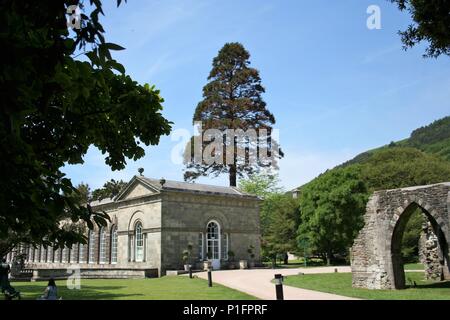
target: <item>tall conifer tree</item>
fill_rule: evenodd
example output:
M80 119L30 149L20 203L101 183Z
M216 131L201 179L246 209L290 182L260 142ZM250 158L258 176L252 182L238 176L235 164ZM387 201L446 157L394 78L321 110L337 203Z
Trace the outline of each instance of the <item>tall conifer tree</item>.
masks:
M218 141L202 142L202 151L211 150L212 156L224 160L212 163L194 161L194 145L191 141L186 150L186 163L185 180L194 180L201 176L206 176L212 174L216 176L223 173L228 173L230 186L236 186L238 177L251 174L263 167L276 167L276 161L265 161L260 156L261 146L265 144L269 147L268 155L272 159L282 158L283 154L279 149L277 142L271 138L272 130L275 123L275 117L267 108L262 96L265 90L262 85L258 70L250 67L250 54L241 43L226 43L213 60L213 67L208 78L208 82L203 89L203 100L198 104L193 117L194 123L201 121L203 132L210 129L217 129L223 132L228 129L245 131L253 129L258 133L256 143L251 143L233 138L228 140L225 135L220 143L222 151L212 145ZM238 151L239 147L245 150L245 157L241 157ZM251 161L252 155L256 155L256 161ZM271 154L270 150L277 150L276 154ZM267 130L267 137L263 133L262 129Z

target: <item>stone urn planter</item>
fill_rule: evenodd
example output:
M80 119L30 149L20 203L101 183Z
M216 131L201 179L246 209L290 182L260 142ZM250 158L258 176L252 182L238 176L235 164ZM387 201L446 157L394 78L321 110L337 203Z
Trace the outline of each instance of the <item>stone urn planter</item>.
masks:
M203 261L203 270L207 271L212 268L212 262L210 261Z
M192 268L192 265L188 264L185 264L184 266L184 270L187 271L189 271L189 268Z
M240 260L239 263L239 268L242 269L247 269L248 267L248 261L246 260Z

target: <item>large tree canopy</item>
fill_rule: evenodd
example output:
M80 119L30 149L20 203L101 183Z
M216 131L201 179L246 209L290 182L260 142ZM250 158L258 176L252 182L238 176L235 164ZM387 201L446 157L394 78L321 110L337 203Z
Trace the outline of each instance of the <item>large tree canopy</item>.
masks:
M210 155L215 158L219 157L223 161L217 161L209 164L205 161L197 162L193 161L194 153L192 141L187 145L187 169L185 173L185 180L194 180L199 177L211 174L218 175L222 173L229 173L230 186L237 186L237 177L257 172L260 167L276 167L276 159L283 154L279 151L275 140L269 138L268 144L278 151L271 155L274 161L265 162L259 155L254 163L250 158L251 153L257 154L267 139L261 133L263 128L270 135L272 131L272 127L275 123L275 117L267 108L262 96L265 90L262 85L258 70L250 67L250 54L241 43L226 43L213 60L213 67L208 78L209 82L203 87L203 100L198 104L193 117L194 122L202 122L204 131L211 129L216 129L223 132L228 129L235 130L256 130L258 139L252 143L247 143L232 137L228 141L225 135L219 138L222 151L212 147ZM205 141L201 146L202 152L213 145L215 141ZM239 157L238 148L245 149L245 157ZM227 159L227 153L232 155Z
M97 189L92 192L92 200L101 200L107 198L113 198L118 195L123 188L128 184L122 180L117 181L113 179L109 180L111 181L108 181L104 184L102 188Z
M408 26L407 30L399 32L405 48L410 48L423 41L427 41L429 45L426 50L425 57L437 57L442 54L446 55L450 55L450 0L389 0L397 4L400 10L407 10L411 15L415 23Z
M89 0L89 9L83 8L82 1L48 0L27 2L12 0L5 0L0 2L1 32L0 41L4 55L0 75L1 100L0 119L0 169L2 176L0 183L0 257L20 242L66 245L85 240L81 234L61 228L60 219L65 217L73 222L85 221L92 229L93 223L105 224L106 215L92 212L89 206L81 206L75 194L76 190L70 181L60 170L66 163L73 164L83 163L83 156L93 144L105 154L105 162L114 170L125 168L126 158L138 159L144 156L144 150L139 144L158 144L160 136L170 133L170 123L161 115L162 101L158 91L148 85L140 85L125 74L124 67L111 57L110 50L122 50L120 46L105 41L103 28L98 18L103 13L101 0ZM78 5L83 11L79 29L67 28L67 10L70 5ZM77 59L85 56L85 62Z
M300 241L306 241L313 251L324 258L330 265L335 253L345 253L347 248L352 244L354 238L359 230L363 225L362 212L363 214L368 197L367 187L360 177L362 169L358 166L347 167L328 171L306 185L301 190L300 203L300 217L301 223L298 230L298 237Z
M298 202L289 195L284 193L282 188L278 186L278 175L262 174L253 174L247 179L240 180L239 187L244 192L258 196L263 200L260 209L261 242L262 254L263 259L275 261L278 254L284 254L288 252L297 252L297 244L296 237L300 219Z

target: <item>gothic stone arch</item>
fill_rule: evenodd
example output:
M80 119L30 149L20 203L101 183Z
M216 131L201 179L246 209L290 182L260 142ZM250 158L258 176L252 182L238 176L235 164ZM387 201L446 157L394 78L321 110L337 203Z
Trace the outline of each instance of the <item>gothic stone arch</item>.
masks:
M405 287L405 282L403 266L400 255L401 241L405 225L413 211L419 206L427 217L439 239L439 243L441 251L441 262L444 278L450 278L450 259L449 255L450 223L450 182L439 184L381 191L376 191L368 201L364 218L365 225L357 237L352 248L352 264L353 287L373 289L400 289Z

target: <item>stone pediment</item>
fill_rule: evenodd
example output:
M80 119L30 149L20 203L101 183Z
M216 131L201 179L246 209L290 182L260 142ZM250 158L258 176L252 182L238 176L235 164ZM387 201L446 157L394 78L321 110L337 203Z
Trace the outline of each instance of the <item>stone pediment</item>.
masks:
M142 180L138 179L132 179L132 180L128 185L118 196L115 201L119 201L136 198L150 195L159 193L159 190L156 189L149 184L144 183Z

